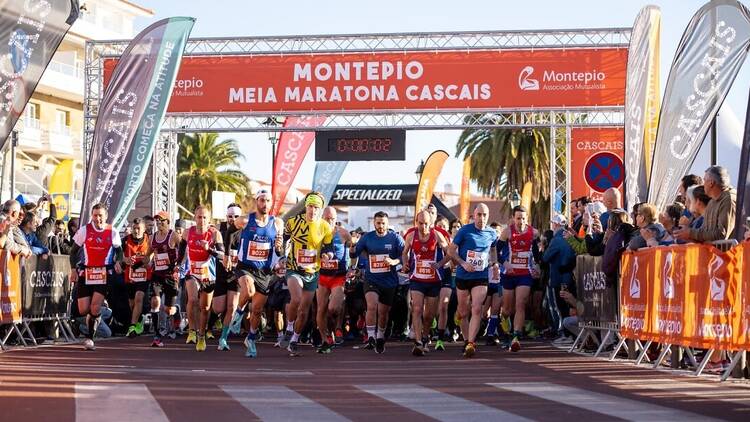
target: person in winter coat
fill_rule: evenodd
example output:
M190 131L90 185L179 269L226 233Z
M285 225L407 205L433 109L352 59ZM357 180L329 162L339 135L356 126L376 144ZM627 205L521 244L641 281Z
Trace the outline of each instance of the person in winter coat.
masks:
M656 208L653 204L645 203L638 208L638 212L636 216L636 226L640 229L638 234L632 238L628 245L628 249L633 250L637 250L641 248L657 246L662 242L668 239L668 233L661 223L656 222L657 214Z
M550 278L547 290L547 299L550 307L551 321L551 327L561 334L562 330L562 319L569 316L570 310L568 305L560 296L560 290L574 291L573 275L576 259L576 253L564 237L567 227L567 220L560 214L556 214L551 221L551 225L554 235L549 245L545 247L542 259L543 263L549 264Z

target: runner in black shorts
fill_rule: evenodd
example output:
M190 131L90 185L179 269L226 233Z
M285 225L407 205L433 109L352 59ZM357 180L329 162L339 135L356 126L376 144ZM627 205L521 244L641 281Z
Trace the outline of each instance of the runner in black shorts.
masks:
M125 275L124 279L127 287L131 314L131 323L126 334L129 338L133 338L143 333L143 324L141 320L143 303L150 286L150 244L149 237L145 233L145 226L142 218L136 217L131 223L131 233L123 239L124 265Z
M233 253L230 247L230 243L234 234L241 228L236 227L241 217L241 209L238 204L231 203L228 207L226 213L226 222L221 224L220 230L224 244L224 250L230 252L225 255L223 260L217 261L217 266L216 283L212 305L213 312L217 315L223 315L222 329L217 349L221 351L229 351L228 341L227 343L232 318L238 306L240 296L239 291L239 285L235 276L232 270L234 266L237 255Z
M166 325L168 329L173 326L173 318L176 312L176 304L178 292L178 272L177 267L178 249L182 239L180 234L175 231L170 230L170 214L165 211L160 211L154 218L157 228L151 243L153 273L152 271L152 282L153 294L151 298L152 318L155 329L152 347L163 347L162 336L158 324L161 305L161 295L164 294L164 313L167 318Z
M71 280L77 280L78 308L80 315L87 316L88 335L83 344L86 350L95 350L95 345L93 340L100 321L101 307L105 297L109 275L114 271L118 273L122 272L120 261L122 257L121 239L116 230L106 223L107 211L103 204L97 204L92 207L91 214L91 222L79 229L73 238L74 242L70 255L71 267ZM80 254L82 248L84 253Z

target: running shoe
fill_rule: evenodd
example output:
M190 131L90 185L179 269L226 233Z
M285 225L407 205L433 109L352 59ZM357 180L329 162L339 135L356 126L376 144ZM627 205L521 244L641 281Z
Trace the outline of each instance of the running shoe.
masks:
M511 324L510 317L502 317L501 320L501 327L504 333L508 334L511 333Z
M363 347L364 349L369 350L374 350L376 347L376 341L374 337L369 337L365 343Z
M226 339L220 337L217 349L219 351L230 351L230 348L228 344Z
M294 341L290 341L289 344L286 349L289 352L290 356L297 357L295 356L300 356L300 353L298 351L298 342Z
M197 334L195 330L189 330L188 335L186 340L186 344L195 344L197 340Z
M170 331L167 336L171 339L173 340L176 339L177 335L178 334L174 331Z
M286 348L289 346L290 340L293 334L291 331L285 331L284 336L280 339L279 344L281 348Z
M143 322L139 321L139 322L135 324L135 331L137 335L141 335L143 333L144 329L144 327Z
M204 336L198 336L197 342L196 345L196 351L202 352L206 350L206 337Z
M151 347L159 348L164 347L164 343L162 342L160 338L154 338L152 342Z
M138 335L136 331L136 326L131 324L128 329L127 334L126 334L128 338L134 338Z
M342 330L341 329L337 329L336 328L334 337L336 346L337 345L340 345L344 343L344 335Z
M375 347L376 353L380 354L384 353L385 349L385 344L386 342L384 338L378 338L376 341L376 345Z
M328 354L332 352L332 344L327 341L326 341L321 344L321 346L317 349L317 353L324 354Z
M256 344L255 340L248 338L245 339L245 344L246 348L245 357L248 357L253 358L257 357L257 351Z
M511 342L510 347L510 351L515 352L516 352L520 351L521 347L520 340L519 342L518 336L514 336Z
M414 343L414 345L412 349L412 355L420 357L425 355L425 351L421 343Z
M213 330L214 329L218 331L219 331L223 329L223 323L221 319L217 319L214 324Z
M212 330L207 330L205 336L206 339L214 339L215 337L214 332L213 334Z
M476 351L475 343L473 342L468 342L465 347L464 350L464 357L469 358L473 357L475 355Z
M95 349L95 345L93 340L88 338L86 338L83 342L83 346L85 350L94 351Z
M498 345L500 341L499 340L496 336L487 336L486 338L485 345L490 346L496 346Z
M434 350L437 351L445 351L445 347L443 341L439 339L438 339L435 344Z
M233 315L229 331L233 334L237 335L240 334L241 326L242 322L242 318L244 315L244 313L240 314L242 313L235 312Z

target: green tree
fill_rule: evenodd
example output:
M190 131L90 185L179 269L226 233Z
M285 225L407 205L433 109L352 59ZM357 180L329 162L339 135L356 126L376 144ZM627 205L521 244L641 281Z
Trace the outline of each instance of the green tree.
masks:
M236 140L230 139L218 140L218 133L196 133L182 136L179 143L177 186L177 200L182 206L191 211L199 204L210 204L212 191L222 191L235 192L240 200L248 194L248 177L239 168L239 160L244 158L243 154L239 151Z
M532 129L500 128L498 129L465 129L457 141L456 157L471 157L471 180L475 182L481 193L505 201L501 212L509 214L509 204L508 200L515 189L521 192L526 182L533 182L531 224L539 228L549 227L549 194L550 188L549 165L549 129ZM469 117L474 122L481 122L485 124L503 121L502 115L482 115Z

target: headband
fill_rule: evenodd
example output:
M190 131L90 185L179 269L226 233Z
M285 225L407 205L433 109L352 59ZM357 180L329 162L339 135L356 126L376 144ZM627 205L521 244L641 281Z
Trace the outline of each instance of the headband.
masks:
M242 213L241 208L236 206L232 206L227 209L227 215L230 216L240 216Z
M261 197L265 197L270 198L270 193L266 190L258 190L260 191L256 192L255 197L256 200L260 199Z
M320 195L316 194L308 194L306 198L305 199L305 206L312 205L317 206L322 208L323 206L324 201L322 197Z

